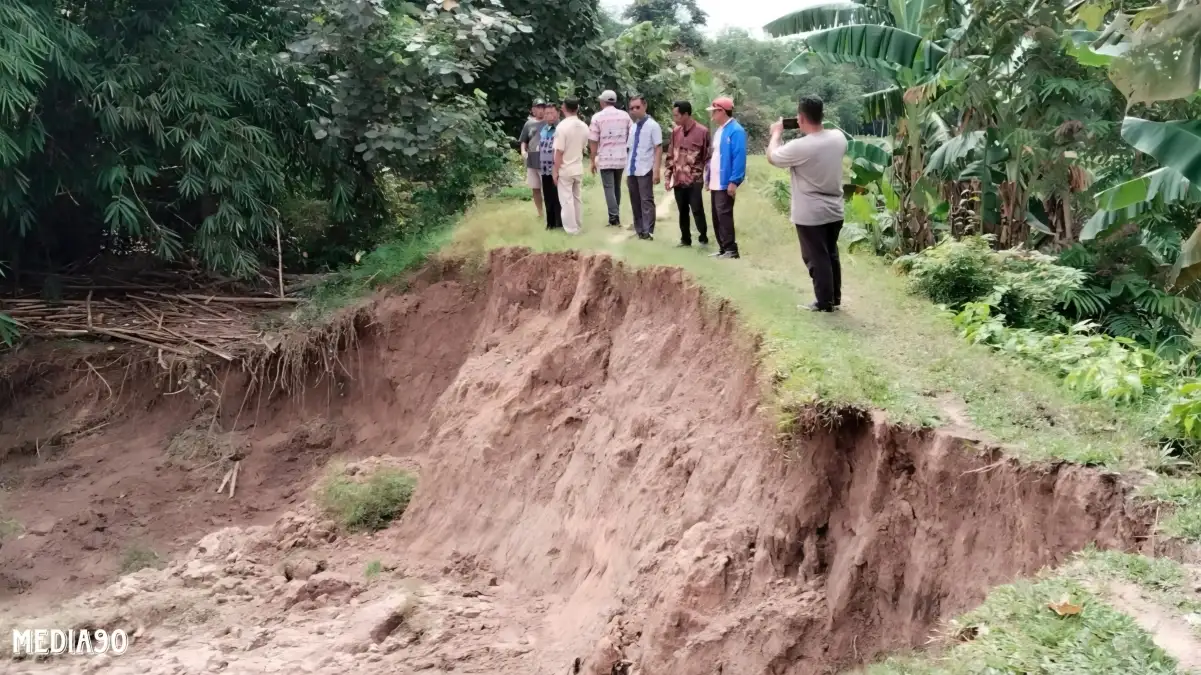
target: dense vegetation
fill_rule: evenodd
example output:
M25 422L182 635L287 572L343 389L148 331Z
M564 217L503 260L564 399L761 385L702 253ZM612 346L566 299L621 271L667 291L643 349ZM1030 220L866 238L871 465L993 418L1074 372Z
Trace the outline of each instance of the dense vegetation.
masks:
M898 3L867 2L817 5L778 19L767 28L775 35L802 34L803 51L785 70L796 73L847 62L872 69L891 85L865 97L869 114L889 119L895 130L892 153L884 162L862 144L852 144L853 182L861 187L848 206L849 244L894 258L915 291L950 307L963 336L1057 371L1081 396L1106 398L1119 405L1160 406L1164 411L1164 435L1189 449L1201 436L1201 385L1197 385L1197 331L1201 324L1201 230L1196 229L1201 215L1201 138L1196 75L1201 65L1194 47L1201 35L1201 5L1195 2L1105 2L1013 4L997 0L939 2L912 0Z
M426 236L465 208L481 186L508 183L513 157L506 152L533 98L590 97L604 87L648 97L652 113L666 120L673 100L733 95L754 146L762 147L770 121L792 111L798 93L817 93L827 101L830 121L852 135L848 245L900 260L916 291L949 306L965 336L1060 370L1079 392L1128 404L1167 406L1171 438L1201 437L1194 336L1201 325L1200 124L1198 119L1197 54L1177 48L1201 35L1201 7L1192 2L1115 4L1106 0L1017 6L1000 0L874 0L813 5L769 24L769 33L795 39L761 40L734 28L705 38L706 17L693 0L636 0L619 16L607 15L594 0L443 0L429 5L401 0L315 0L184 2L162 7L68 0L13 0L0 7L0 212L1 273L18 281L29 272L52 272L106 255L144 255L237 276L251 276L280 256L291 271L339 269L381 245ZM12 326L0 316L0 340L12 339ZM888 133L891 143L863 138Z

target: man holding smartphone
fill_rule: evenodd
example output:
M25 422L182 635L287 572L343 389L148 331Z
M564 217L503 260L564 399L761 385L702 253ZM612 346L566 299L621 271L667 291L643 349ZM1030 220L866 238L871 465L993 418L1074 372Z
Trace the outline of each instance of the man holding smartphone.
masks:
M797 117L793 120L780 120L772 126L768 154L769 161L773 166L790 169L791 178L791 219L796 227L803 258L812 280L816 301L801 308L811 311L831 312L841 307L841 271L837 242L843 225L843 161L848 143L842 131L823 128L823 101L813 95L800 98ZM798 128L804 136L782 145L782 133L787 128Z

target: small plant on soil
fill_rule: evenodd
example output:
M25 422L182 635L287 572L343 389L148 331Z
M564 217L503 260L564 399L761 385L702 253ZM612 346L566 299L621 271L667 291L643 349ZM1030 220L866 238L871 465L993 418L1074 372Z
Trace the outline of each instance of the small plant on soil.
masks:
M381 574L383 569L381 561L377 560L373 560L367 564L365 571L365 578L370 581L377 579Z
M185 429L172 437L167 449L168 456L175 461L185 463L210 463L235 454L237 448L230 434L213 431L209 423L201 423Z
M141 546L131 546L125 550L120 567L120 573L123 575L132 573L143 569L150 568L159 569L162 565L162 560L159 555L152 550Z
M416 477L406 472L395 469L378 469L368 474L348 475L345 469L336 469L325 480L319 490L318 501L325 513L347 530L352 532L377 531L385 528L395 519L401 516L408 505L416 486Z
M17 536L21 533L23 529L21 525L17 520L0 516L0 542Z

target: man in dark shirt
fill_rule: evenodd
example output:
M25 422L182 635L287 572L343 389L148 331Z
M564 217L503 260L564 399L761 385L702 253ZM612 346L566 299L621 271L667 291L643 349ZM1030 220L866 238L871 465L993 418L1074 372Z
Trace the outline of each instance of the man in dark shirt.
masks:
M679 101L673 104L673 118L675 125L670 138L670 146L665 163L666 188L673 191L678 208L681 236L680 247L690 247L692 242L689 214L690 210L695 220L701 247L708 244L707 224L703 203L703 191L705 168L710 159L712 150L708 128L694 120L692 116L692 107L689 101Z
M546 106L544 102L539 99L532 108L530 116L523 128L519 137L522 155L525 161L527 186L532 190L532 198L540 220L543 216L543 203L542 178L538 148L539 142L539 133L544 123L543 119Z

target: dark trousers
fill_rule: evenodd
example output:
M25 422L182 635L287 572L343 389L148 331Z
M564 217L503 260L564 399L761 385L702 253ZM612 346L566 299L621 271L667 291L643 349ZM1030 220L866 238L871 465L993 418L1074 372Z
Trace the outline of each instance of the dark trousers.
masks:
M821 309L830 309L841 304L841 271L838 247L838 240L844 221L815 226L796 226L803 258L812 280L817 306Z
M736 241L734 215L735 197L730 196L726 190L711 191L712 209L715 235L722 253L739 253Z
M690 211L694 219L699 237L699 241L702 245L708 243L708 229L702 195L703 188L700 182L692 185L676 187L673 190L679 214L679 223L681 234L681 244L691 245Z
M561 205L559 200L558 189L553 179L553 176L545 175L542 178L542 193L544 201L544 209L547 225L547 229L561 229L563 226L561 215Z
M654 198L654 175L649 173L644 176L628 176L627 181L633 215L634 230L639 234L653 234L656 221L656 208Z
M622 197L622 176L624 171L620 169L601 169L600 173L608 212L608 224L617 226L620 222L620 208Z

